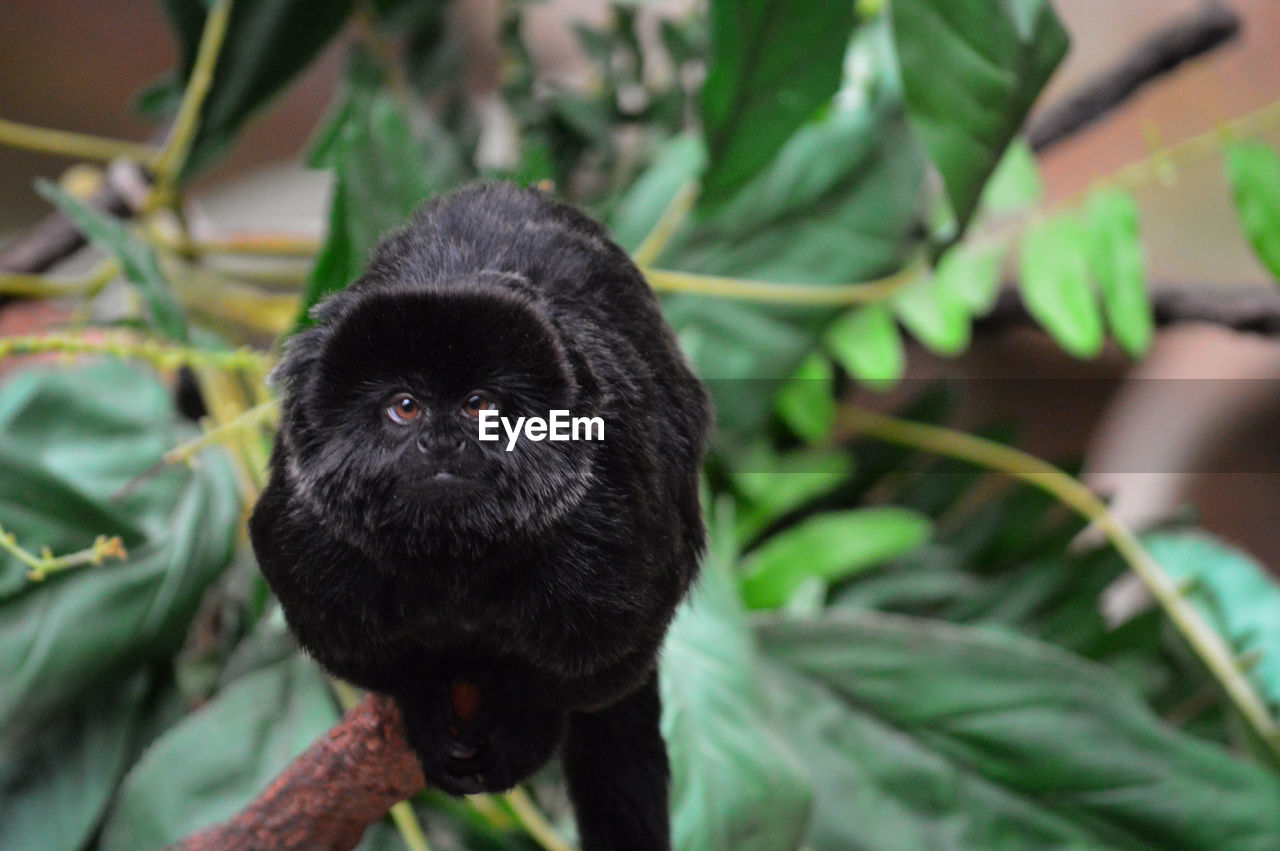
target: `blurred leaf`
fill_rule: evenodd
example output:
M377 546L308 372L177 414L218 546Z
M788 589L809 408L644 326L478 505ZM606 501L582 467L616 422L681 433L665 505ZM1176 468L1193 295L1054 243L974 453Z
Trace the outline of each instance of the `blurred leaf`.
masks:
M830 581L843 578L909 552L929 539L931 525L927 518L910 510L889 506L884 506L818 514L772 536L748 555L743 565L742 589L745 602L750 608L769 608L781 605L810 577Z
M0 751L0 847L8 849L40 849L44 851L76 851L86 846L137 747L154 675L141 670L97 692L59 716L37 734Z
M672 765L673 847L708 851L766 851L798 847L805 831L812 793L803 770L781 735L782 719L769 712L758 677L754 643L733 584L730 565L733 559L732 520L723 509L712 517L710 551L694 594L680 609L666 639L660 672L663 706L662 726Z
M1280 154L1268 144L1255 141L1235 141L1225 146L1225 159L1227 175L1231 186L1236 209L1243 230L1259 259L1276 279L1280 281Z
M1003 253L1000 249L976 250L962 243L954 246L943 255L934 272L936 289L950 297L951 301L961 303L971 316L982 316L992 309L999 294Z
M724 203L762 171L792 134L834 96L841 82L843 60L854 26L853 4L823 0L793 0L785 5L772 0L712 0L710 7L710 55L702 97L702 124L709 153L709 167L703 179L702 203L712 209Z
M88 547L97 534L119 534L130 553L127 560L55 574L39 584L27 581L25 567L9 556L0 559L0 699L0 747L21 741L75 701L109 687L151 660L166 658L182 644L190 621L206 588L218 577L231 558L239 521L238 491L230 466L218 452L203 452L199 469L173 466L116 503L107 498L195 431L177 422L167 390L149 376L113 361L64 372L30 371L14 377L0 390L0 513L8 530L30 549L46 545L59 554Z
M902 340L892 313L882 304L872 304L851 311L831 326L824 338L828 349L839 364L851 375L863 382L878 389L888 389L900 379L905 368L905 354Z
M1047 0L892 0L890 11L906 102L914 126L942 177L956 218L962 230L976 206L985 183L1021 126L1035 99L1068 49L1068 38Z
M404 225L418 204L430 195L453 187L468 176L453 140L425 113L407 114L400 100L378 88L357 60L349 77L345 104L335 110L313 147L312 159L334 169L334 184L328 236L304 289L299 325L307 325L309 309L327 294L341 290L359 276L372 249L383 236Z
M1080 358L1092 358L1100 352L1104 337L1099 306L1089 278L1088 245L1083 227L1073 218L1063 215L1033 226L1023 239L1020 262L1020 284L1027 309L1066 351Z
M288 763L339 719L323 675L311 660L297 654L277 665L251 673L232 683L206 704L160 737L129 772L103 829L101 848L105 851L143 851L159 849L196 830L227 819L256 796Z
M896 315L917 340L934 352L947 356L959 354L968 347L970 340L970 325L969 314L963 301L935 275L926 274L895 293L890 302Z
M1149 347L1153 332L1152 310L1146 289L1143 253L1139 233L1138 208L1132 196L1119 190L1104 190L1092 194L1087 209L1091 270L1098 280L1108 321L1118 342L1133 357L1140 357Z
M276 95L307 66L340 29L352 10L352 0L242 0L233 4L225 38L210 89L203 104L198 129L185 170L188 175L210 163L230 145L247 119ZM179 78L188 80L194 63L209 4L201 0L161 0L179 45Z
M1247 665L1248 672L1275 713L1280 711L1280 587L1266 569L1245 553L1203 532L1198 531L1153 532L1143 538L1153 558L1177 581L1194 583L1189 597L1241 655L1257 656Z
M778 663L767 680L779 714L792 720L791 736L813 778L817 806L806 844L814 850L923 848L984 849L1101 848L1271 849L1280 844L1280 811L1269 804L1280 794L1280 779L1259 766L1233 758L1219 748L1164 726L1125 684L1104 669L1049 646L1007 634L913 618L841 610L812 621L769 620L756 629L766 656Z
M836 418L836 406L833 369L829 360L819 354L812 354L801 366L794 377L780 391L777 401L778 413L785 424L798 436L810 443L820 442L830 434Z
M76 198L51 181L39 179L36 184L38 191L65 214L86 238L109 253L119 262L124 274L150 309L152 322L166 336L181 343L188 340L186 321L181 308L174 297L151 248L139 239L118 219Z
M668 141L662 145L649 168L634 181L613 212L608 223L615 241L628 252L634 252L651 232L682 188L695 182L706 161L706 151L700 138L690 135L682 135Z
M1018 136L1013 139L1008 146L982 192L981 205L984 210L998 215L1032 207L1042 199L1044 191L1043 181L1035 155L1025 138Z
M744 502L735 514L735 525L739 542L746 540L780 517L847 480L853 472L853 457L845 450L827 451L809 448L788 452L775 452L762 443L757 443L744 450L738 448L732 461L731 481Z

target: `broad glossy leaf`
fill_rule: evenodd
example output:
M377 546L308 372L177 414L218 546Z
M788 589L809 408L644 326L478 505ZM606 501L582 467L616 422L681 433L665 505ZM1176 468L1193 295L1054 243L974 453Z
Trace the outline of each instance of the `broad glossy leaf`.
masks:
M812 793L801 766L785 742L783 719L770 712L759 683L754 643L730 575L733 553L732 522L725 511L718 511L711 525L711 550L692 598L681 607L665 642L660 675L663 704L662 726L672 765L671 805L674 847L704 851L771 851L798 847L805 830Z
M1259 259L1276 279L1280 281L1280 155L1271 145L1254 141L1237 141L1228 145L1225 150L1227 175L1231 186L1236 209L1243 230Z
M971 335L969 312L961 298L934 275L927 275L896 292L891 300L893 310L904 326L925 346L936 353L949 356L958 354L968 347Z
M1254 657L1247 666L1249 675L1276 713L1280 713L1280 586L1262 565L1245 553L1203 532L1197 531L1154 532L1143 539L1154 559L1176 580L1193 584L1189 597L1228 640L1241 656Z
M710 54L702 97L702 124L709 154L709 167L703 179L702 202L712 209L726 201L764 169L790 136L832 98L841 84L843 59L854 27L854 4L824 0L712 0L710 7Z
M86 845L137 748L153 674L141 670L93 694L59 716L37 734L0 751L0 847L8 849L40 849L44 851L77 851Z
M48 545L56 554L87 548L97 535L120 535L130 554L126 561L68 570L38 583L28 582L24 566L7 556L0 560L0 726L0 746L21 740L68 706L103 688L111 688L147 662L167 657L180 646L201 597L230 561L240 519L237 488L229 464L216 450L202 453L198 470L173 466L116 503L109 495L158 460L165 451L193 436L193 429L177 422L167 390L149 375L113 361L68 371L30 371L11 378L0 390L0 511L5 527L31 550Z
M850 311L830 327L824 338L827 348L842 367L858 380L878 389L887 389L895 384L905 370L905 350L895 319L887 307L882 304L873 304Z
M1068 49L1068 39L1048 0L892 0L889 6L905 96L912 123L943 178L956 219L962 228L975 208L983 188L1046 82Z
M245 122L277 94L309 64L340 29L354 7L351 0L237 0L233 4L229 24L210 89L202 107L199 125L185 172L189 174L210 163L229 146ZM161 0L180 48L179 77L187 81L193 67L209 4L201 0Z
M1083 227L1073 218L1064 215L1033 226L1023 239L1020 262L1020 284L1027 309L1066 351L1080 358L1092 358L1100 352L1104 338L1100 309L1090 279L1088 265L1088 245Z
M246 804L298 754L324 733L339 717L323 675L312 661L297 653L282 662L237 679L210 701L157 739L128 774L104 828L100 847L107 851L143 851L162 848L191 832L226 819Z
M1119 190L1102 190L1091 197L1086 210L1092 272L1098 281L1108 322L1117 341L1131 356L1138 357L1145 353L1151 342L1153 331L1152 308L1147 294L1143 252L1139 234L1138 208L1131 195Z
M778 662L767 681L779 712L794 721L790 739L801 751L817 795L813 825L805 843L815 851L946 847L956 849L1124 848L1269 849L1280 843L1280 813L1270 804L1280 792L1280 778L1259 766L1232 757L1222 749L1164 726L1127 685L1104 669L1053 647L1005 633L898 616L839 610L812 622L769 620L756 629L766 656Z
M752 608L769 608L781 605L808 579L837 580L903 555L926 542L932 530L929 520L916 512L891 505L818 514L772 536L748 555L743 564L742 590L745 603Z
M166 336L177 341L186 342L188 338L186 322L182 309L174 297L151 248L139 239L118 219L79 200L49 180L39 179L36 185L39 192L62 211L86 238L112 255L118 262L126 277L149 307L153 324Z
M381 238L405 224L415 207L431 194L453 187L467 176L454 142L425 113L409 115L396 97L377 88L357 63L350 77L346 103L336 111L317 144L313 157L333 169L335 183L329 218L329 233L305 287L299 323L308 323L307 311L325 295L342 289L359 275L370 252Z

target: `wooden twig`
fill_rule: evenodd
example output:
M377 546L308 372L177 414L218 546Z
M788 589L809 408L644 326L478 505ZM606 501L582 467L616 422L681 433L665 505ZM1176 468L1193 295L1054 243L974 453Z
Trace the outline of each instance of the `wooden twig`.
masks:
M1069 137L1102 117L1130 97L1144 85L1173 70L1184 62L1217 48L1231 39L1239 32L1241 22L1237 14L1218 0L1210 0L1191 13L1174 21L1131 48L1115 66L1083 84L1029 123L1027 133L1032 148L1038 153Z
M284 771L259 796L232 819L197 832L170 846L170 851L228 851L232 849L334 851L355 848L368 825L383 817L394 804L414 795L425 786L418 760L405 741L400 715L391 699L371 694L354 707L328 734L313 744Z

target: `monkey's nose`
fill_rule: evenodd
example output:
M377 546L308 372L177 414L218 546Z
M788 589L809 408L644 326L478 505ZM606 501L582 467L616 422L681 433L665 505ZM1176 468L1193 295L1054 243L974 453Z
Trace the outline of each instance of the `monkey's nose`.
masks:
M446 459L463 452L467 446L465 438L454 443L444 440L434 440L424 434L417 439L417 445L421 453L437 461Z

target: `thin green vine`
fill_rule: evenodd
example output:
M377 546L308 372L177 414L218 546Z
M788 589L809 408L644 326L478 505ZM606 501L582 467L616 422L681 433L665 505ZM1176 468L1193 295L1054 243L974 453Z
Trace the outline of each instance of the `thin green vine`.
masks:
M1054 466L1028 453L956 430L897 419L852 406L843 407L836 429L844 436L857 432L877 439L963 460L1000 472L1042 489L1090 521L1107 539L1147 588L1219 684L1258 738L1280 761L1280 727L1245 673L1244 667L1230 646L1186 598L1186 590L1170 577L1142 545L1135 534L1115 517L1104 502L1079 481Z
M274 363L268 356L246 347L230 350L210 350L159 342L151 339L115 335L96 339L70 334L49 334L0 338L0 359L14 355L56 353L78 356L104 355L143 361L160 370L172 370L183 366L205 367L234 372L245 372L252 376L264 376Z
M18 545L15 534L7 532L0 524L0 549L8 552L29 568L27 576L31 581L41 582L51 574L85 565L101 565L107 558L126 559L127 553L121 539L117 536L98 535L91 547L64 556L54 556L48 547L43 547L39 556Z

